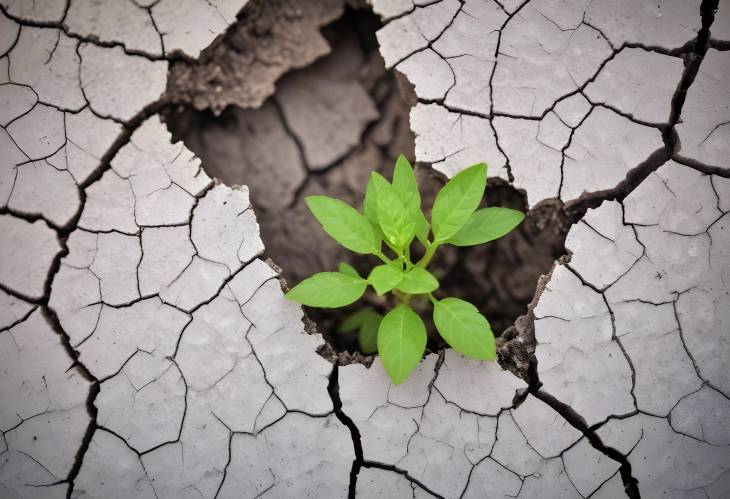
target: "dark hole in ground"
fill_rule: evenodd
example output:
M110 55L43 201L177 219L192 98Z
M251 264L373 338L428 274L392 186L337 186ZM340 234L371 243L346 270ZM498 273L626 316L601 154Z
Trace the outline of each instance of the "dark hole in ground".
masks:
M282 269L284 278L292 286L315 272L336 270L339 261L350 262L365 276L377 260L352 254L340 247L323 232L303 202L306 195L328 194L360 208L369 172L375 169L389 177L398 153L414 158L414 139L408 124L409 107L403 100L394 74L386 70L377 50L374 34L379 25L376 17L367 11L347 9L343 17L322 30L334 51L306 68L288 73L278 81L276 93L258 109L226 108L220 116L187 108L168 114L166 119L175 139L182 139L201 159L208 174L227 184L248 184L268 256ZM547 203L531 212L518 230L496 242L469 248L442 247L430 267L441 281L440 296L456 296L473 302L488 318L498 336L526 311L540 275L548 272L554 260L565 253L564 240L568 224L558 203ZM335 310L310 309L306 310L335 351L356 351L357 337L335 333L341 320L357 309L357 305ZM491 179L485 198L486 204L526 210L524 196L501 180ZM443 181L432 169L417 168L425 206L429 208ZM431 349L444 347L428 318ZM384 301L369 293L365 301L382 310ZM424 306L424 317L430 317L430 306Z

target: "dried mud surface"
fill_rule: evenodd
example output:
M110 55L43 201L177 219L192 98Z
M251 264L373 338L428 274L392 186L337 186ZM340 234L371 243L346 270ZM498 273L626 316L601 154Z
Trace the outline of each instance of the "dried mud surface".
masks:
M407 82L397 80L398 76L386 70L372 34L378 21L362 12L351 12L322 31L333 51L306 68L290 72L277 83L278 90L256 110L230 105L219 115L181 107L165 117L175 139L181 140L202 159L206 173L229 185L249 185L268 256L280 267L288 285L294 285L315 272L335 270L339 261L347 261L365 275L376 261L346 251L323 232L303 201L307 195L322 194L334 196L360 209L369 172L375 170L389 177L398 153L414 159L414 137L408 126ZM471 300L489 319L497 336L512 325L517 317L526 313L539 277L548 272L555 259L565 253L564 242L569 224L561 202L547 201L532 210L517 231L498 241L472 248L441 247L432 267L442 284L440 294ZM345 100L357 100L362 90L366 96L353 111L359 120L357 142L340 155L336 130L325 140L299 136L290 120L317 126L322 122L334 123L352 108L345 102L328 102L322 94L291 91L330 78L346 83ZM340 321L359 308L357 304L343 309L331 310L308 309L308 313L336 350L356 351L357 345L354 336L335 334ZM488 188L483 205L509 207L528 212L524 195L496 177ZM417 169L424 207L431 206L444 180L442 175L420 164ZM334 161L311 166L306 152L307 140L311 148L339 149L330 153L318 152ZM369 291L364 301L385 313L388 305ZM445 346L429 321L430 348L435 351ZM428 307L424 304L424 315L428 317ZM171 80L177 77L173 66ZM296 117L286 112L289 106Z
M591 2L444 0L370 0L383 25L361 12L322 28L346 2L270 3L276 27L262 3L239 0L172 0L121 2L0 0L0 227L4 235L0 251L0 497L142 498L315 496L320 497L547 497L552 498L727 497L730 490L730 398L728 317L730 176L727 134L730 69L727 1ZM287 301L259 234L288 252L312 255L306 274L330 265L339 250L299 245L322 235L305 224L302 195L325 192L355 200L373 163L387 170L398 153L414 150L424 186L438 186L434 170L450 176L471 162L489 159L492 174L526 192L527 199L493 180L488 203L533 207L521 232L466 258L445 253L439 266L477 282L469 290L497 326L522 312L537 282L535 297L500 339L499 363L469 360L448 349L428 354L405 384L392 386L378 358L333 351L298 305ZM192 135L198 123L214 123L215 135L196 138L211 157L201 162L182 142L173 142L162 116ZM257 75L218 68L200 51L214 52L235 39L251 44L228 51ZM193 70L197 59L204 83L176 94L169 66ZM384 73L370 34L377 29L378 51L397 78ZM209 118L236 101L252 106ZM538 280L525 278L531 268L552 268ZM212 109L209 117L183 112L187 106ZM277 42L305 58L278 56ZM265 225L277 218L289 221L270 233Z

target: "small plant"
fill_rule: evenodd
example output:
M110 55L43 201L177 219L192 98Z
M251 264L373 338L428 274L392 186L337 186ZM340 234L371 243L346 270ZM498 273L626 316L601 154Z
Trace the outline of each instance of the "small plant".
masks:
M450 297L438 299L433 296L439 286L438 280L427 268L440 245L468 246L481 244L500 238L515 228L524 218L524 214L515 210L497 207L477 209L485 191L487 180L487 166L483 162L467 168L450 179L437 195L431 213L430 224L421 208L421 199L413 168L402 154L396 162L392 183L376 172L372 173L367 186L362 213L342 201L325 196L309 196L305 201L325 232L346 248L356 253L376 256L382 263L374 267L365 279L354 268L341 262L338 272L322 272L305 279L286 294L289 299L310 307L331 308L342 307L357 301L370 284L378 295L393 294L395 306L384 316L369 308L364 308L352 315L340 325L342 332L359 331L360 348L366 353L378 351L387 374L396 385L402 383L419 363L424 354L427 341L426 325L410 305L413 299L426 296L432 304L434 325L447 344L462 354L482 360L493 360L496 356L494 335L486 318L470 302ZM422 246L422 256L414 263L410 258L415 240ZM382 241L392 251L390 258L382 250Z

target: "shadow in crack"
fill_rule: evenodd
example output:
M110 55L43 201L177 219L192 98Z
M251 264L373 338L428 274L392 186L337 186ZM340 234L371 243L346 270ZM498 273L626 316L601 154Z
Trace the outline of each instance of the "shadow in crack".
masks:
M303 200L307 195L324 194L340 198L360 208L369 173L374 169L389 177L398 153L414 158L414 138L408 123L409 108L401 94L396 76L385 69L373 35L380 24L370 11L346 9L344 16L322 30L333 51L305 68L289 72L276 83L276 93L255 110L229 106L218 116L183 106L165 117L176 141L180 139L201 158L207 173L227 184L248 185L269 257L282 268L283 277L292 285L316 272L335 270L339 261L348 261L365 275L376 261L347 252L327 236L309 212ZM560 203L547 201L532 210L519 230L495 242L472 248L442 247L432 267L442 283L441 294L470 300L488 317L497 336L512 325L517 317L525 313L535 291L538 278L549 271L555 259L565 253L564 242L569 225ZM339 357L340 364L365 358L352 354L357 348L356 337L334 333L342 319L357 308L353 306L335 310L307 309L331 347L322 355ZM525 196L499 179L492 179L485 195L485 204L526 210ZM431 206L436 193L443 184L442 176L421 164L417 170L426 208ZM430 348L436 350L445 346L430 324ZM384 309L387 304L373 294L365 297L376 308ZM430 316L429 304L424 304L424 316Z

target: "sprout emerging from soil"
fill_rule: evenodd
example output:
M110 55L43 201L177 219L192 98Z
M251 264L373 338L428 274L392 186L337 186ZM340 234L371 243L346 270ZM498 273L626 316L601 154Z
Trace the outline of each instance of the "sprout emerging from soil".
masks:
M375 256L383 262L371 270L367 278L361 277L353 267L345 263L340 263L338 272L322 272L305 279L286 294L289 299L310 307L333 308L350 305L362 297L369 284L379 296L390 294L392 307L384 317L368 306L347 318L339 328L345 332L359 331L360 348L366 353L378 351L387 374L396 385L402 383L417 366L425 352L427 337L425 323L414 309L420 310L430 302L433 306L433 321L436 329L448 345L462 354L482 360L494 360L496 356L494 335L486 318L469 302L453 297L437 298L439 285L437 278L427 268L440 245L469 246L483 244L506 235L522 222L525 214L512 209L496 207L477 209L484 194L487 181L487 165L482 163L466 168L447 182L437 195L431 213L430 224L421 207L421 198L413 168L402 154L397 160L391 182L376 172L372 172L367 186L362 213L342 201L326 196L309 196L305 201L325 232L343 246L356 253ZM383 241L388 249L389 255L383 252ZM412 252L422 256L412 260Z

